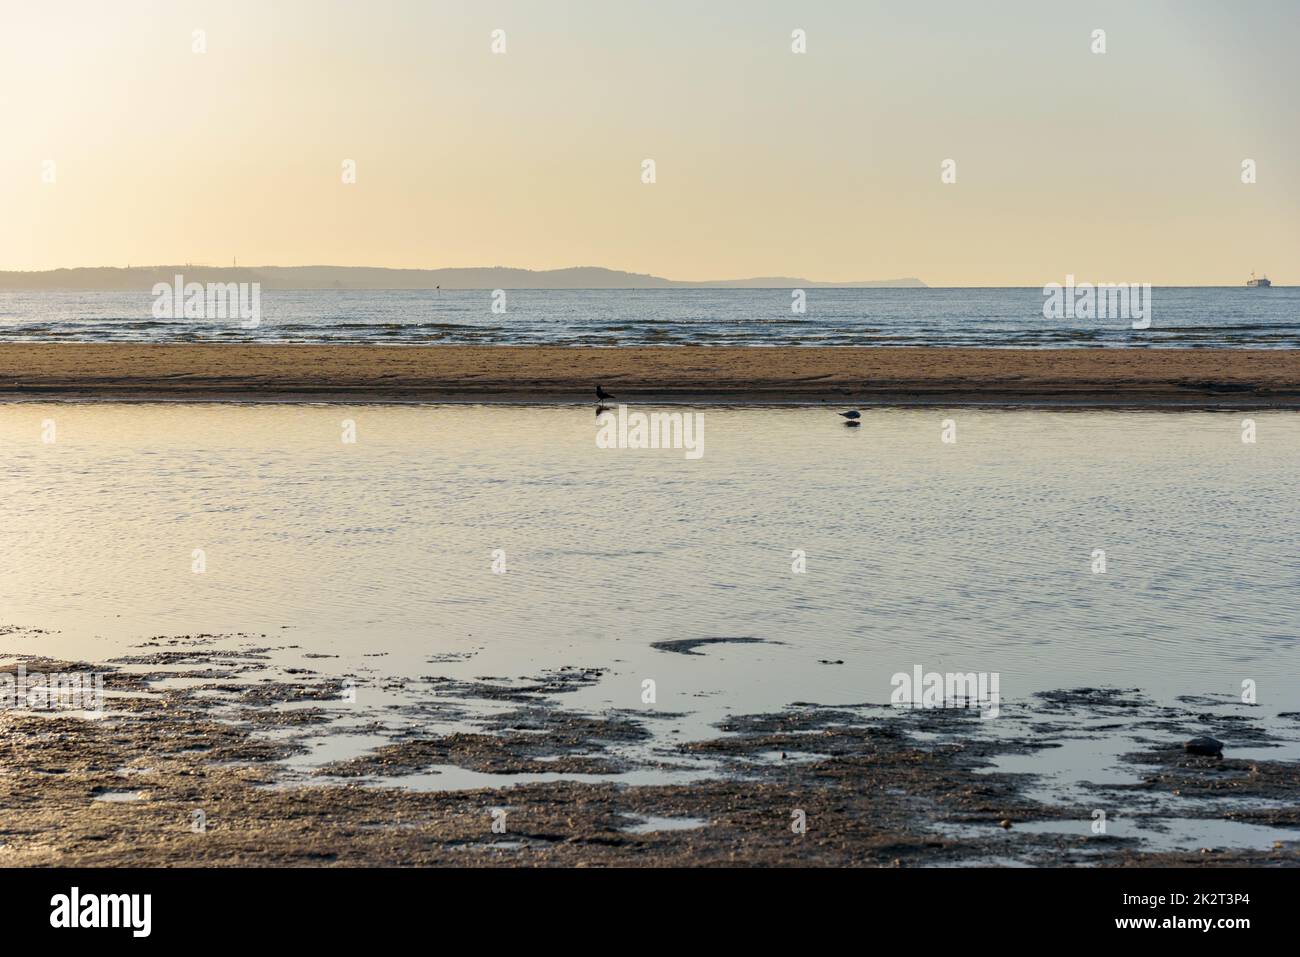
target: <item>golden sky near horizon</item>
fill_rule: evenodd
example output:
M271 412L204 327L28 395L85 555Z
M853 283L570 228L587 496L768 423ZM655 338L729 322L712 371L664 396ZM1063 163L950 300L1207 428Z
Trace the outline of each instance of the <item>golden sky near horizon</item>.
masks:
M431 0L141 0L3 3L0 13L0 213L0 269L170 263L447 267L501 265L541 269L592 264L689 280L781 275L824 281L917 277L932 285L1039 285L1071 274L1094 281L1238 285L1253 268L1286 283L1300 254L1299 4L1267 0L1230 5L1202 0L1127 2L762 2L727 0L454 3ZM1242 184L1242 160L1257 162L1257 183ZM806 30L807 53L791 52L794 29ZM941 182L943 160L956 160L956 183ZM1106 30L1106 53L1092 53L1094 29ZM642 160L655 160L656 182L642 183ZM506 53L493 53L491 32L505 30ZM344 160L356 161L356 183L342 183ZM207 52L194 53L194 30L202 30Z

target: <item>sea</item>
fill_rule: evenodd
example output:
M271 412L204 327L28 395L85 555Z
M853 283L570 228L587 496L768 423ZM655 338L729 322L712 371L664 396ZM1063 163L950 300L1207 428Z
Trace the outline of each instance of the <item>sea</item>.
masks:
M996 348L1300 348L1300 287L1153 287L1148 328L1135 329L1131 317L1045 319L1042 288L905 288L498 290L262 290L257 325L236 320L155 318L151 293L102 292L0 291L0 341L362 343L388 345L464 344L468 345L673 346L934 346Z
M875 409L853 430L826 408L704 408L704 451L599 449L590 406L24 402L0 405L0 653L80 661L119 661L163 646L245 656L264 669L248 680L335 676L358 682L351 700L315 702L332 716L285 772L300 775L406 737L463 731L498 715L500 703L463 700L443 719L448 681L528 684L537 676L577 669L598 679L555 702L586 713L644 716L652 738L628 747L657 768L614 777L625 783L685 782L723 771L678 750L680 743L719 736L719 722L801 704L888 706L899 672L998 674L1004 719L973 722L983 734L1023 734L1044 693L1080 688L1121 689L1159 706L1192 707L1209 733L1254 718L1273 741L1231 745L1232 758L1300 759L1300 561L1294 532L1300 525L1300 415L1255 412L1253 443L1244 443L1240 413ZM1140 784L1143 772L1123 755L1180 740L1124 714L1069 726L1066 744L1007 759L1003 769L1037 776L1046 797L1091 807L1097 784ZM1269 846L1294 837L1286 828L1208 823L1192 813L1175 829L1143 831L1146 846ZM563 776L486 774L448 765L379 783L436 790L506 785ZM691 655L663 643L703 639ZM647 679L658 687L653 705L642 699ZM955 443L943 442L946 419L955 424Z

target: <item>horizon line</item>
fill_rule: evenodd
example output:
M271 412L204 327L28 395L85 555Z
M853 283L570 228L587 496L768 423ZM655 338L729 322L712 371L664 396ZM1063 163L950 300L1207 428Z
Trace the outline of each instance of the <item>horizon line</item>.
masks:
M647 272L637 272L605 266L583 265L539 269L517 266L382 266L315 263L303 264L215 265L203 263L159 263L136 265L61 266L42 269L0 269L0 277L50 277L58 273L122 273L196 270L228 272L255 272L259 270L284 270L361 271L403 273L477 273L494 272L534 274L540 276L584 272L622 276L687 288L787 288L803 284L811 287L830 288L1021 289L1042 288L1043 283L1002 284L976 283L932 285L915 276L902 276L883 279L819 280L790 275L753 275L735 278L698 280L675 279ZM1244 281L1212 281L1199 283L1149 283L1152 287L1175 288L1236 288L1245 285ZM552 287L574 289L639 289L656 287L607 285ZM1096 284L1112 281L1085 279L1076 282ZM366 289L385 290L381 287L351 287L355 291ZM493 288L489 286L470 286L461 288ZM523 286L514 288L548 288ZM765 284L751 286L746 283ZM280 287L286 291L293 287Z

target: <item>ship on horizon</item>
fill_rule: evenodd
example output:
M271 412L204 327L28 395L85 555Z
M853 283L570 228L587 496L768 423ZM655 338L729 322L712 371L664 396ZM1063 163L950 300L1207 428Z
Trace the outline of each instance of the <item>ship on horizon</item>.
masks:
M1252 271L1250 279L1245 283L1249 287L1271 287L1271 282L1267 277L1267 276L1256 278L1255 273Z

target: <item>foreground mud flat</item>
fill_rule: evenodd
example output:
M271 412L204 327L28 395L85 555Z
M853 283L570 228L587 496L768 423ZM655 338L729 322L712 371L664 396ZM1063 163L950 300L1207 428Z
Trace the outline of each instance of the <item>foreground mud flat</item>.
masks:
M426 709L443 720L469 715L474 701L491 701L497 710L450 734L399 733L365 753L296 772L287 761L331 730L350 679L307 673L269 677L266 650L211 651L200 638L104 665L26 658L0 671L105 671L105 713L93 716L8 710L0 713L4 760L0 781L0 866L273 865L643 866L772 865L946 866L1013 863L1041 865L1300 865L1300 763L1232 759L1233 746L1269 746L1270 735L1252 720L1215 717L1197 707L1156 707L1135 692L1086 689L1045 694L1001 736L984 735L978 717L963 709L899 712L885 707L796 705L778 714L741 716L720 724L715 738L635 750L652 737L653 716L627 712L586 715L562 707L564 693L599 679L599 669L566 669L525 682L457 682L430 676ZM1140 773L1128 784L1099 786L1081 804L1044 800L1033 791L1033 776L997 771L997 759L1062 746L1082 722L1122 718L1139 730L1150 747L1127 757ZM1169 821L1234 821L1296 833L1262 851L1215 847L1152 853L1137 838L1092 829L1097 808L1158 829ZM539 774L583 777L463 790L416 790L402 780L451 766L489 775ZM703 758L713 770L684 783L627 783L629 773L664 774ZM1184 736L1212 731L1227 745L1224 758L1190 756L1179 743Z

